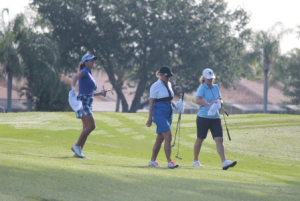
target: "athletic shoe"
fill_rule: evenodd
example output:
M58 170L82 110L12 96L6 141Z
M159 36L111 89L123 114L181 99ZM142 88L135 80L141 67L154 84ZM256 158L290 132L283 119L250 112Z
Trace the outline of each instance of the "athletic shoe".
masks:
M82 158L82 157L80 157L75 153L74 152L74 157L77 158ZM82 152L83 157L84 155L83 159L84 158L88 159L88 157L86 157Z
M150 166L159 168L160 167L158 163L159 162L153 161L150 160L149 165Z
M168 168L174 169L172 168L178 168L176 167L180 166L173 161L172 161L168 163Z
M79 158L84 158L84 155L82 154L81 147L79 146L74 145L71 149Z
M233 167L237 164L237 161L235 161L225 160L222 164L222 166L223 170L227 170L228 168Z
M198 167L203 168L204 166L199 163L201 162L198 161L194 161L192 165L194 167Z

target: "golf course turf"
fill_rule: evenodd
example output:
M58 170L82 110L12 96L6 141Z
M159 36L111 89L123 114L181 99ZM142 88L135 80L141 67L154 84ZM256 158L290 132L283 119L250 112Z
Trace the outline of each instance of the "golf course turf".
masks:
M196 114L183 114L181 118L180 141L179 155L183 160L176 159L178 141L172 151L172 159L181 165L175 169L168 169L163 147L160 151L157 160L162 167L158 168L148 167L154 141L156 127L154 123L151 128L145 126L148 115L137 113L94 113L96 128L88 138L83 151L89 159L74 158L71 148L76 141L80 133L82 125L73 112L33 112L29 113L4 113L0 115L0 201L56 201L125 200L136 201L147 200L151 201L180 200L229 201L236 200L255 201L260 200L267 201L300 200L300 115L254 114L232 115L225 118L232 140L228 140L224 123L222 118L226 159L231 160L238 160L237 166L224 171L213 140L210 133L204 142L199 157L200 162L205 168L198 168L192 167L193 157L193 150L196 134ZM174 136L178 115L174 114L172 132Z

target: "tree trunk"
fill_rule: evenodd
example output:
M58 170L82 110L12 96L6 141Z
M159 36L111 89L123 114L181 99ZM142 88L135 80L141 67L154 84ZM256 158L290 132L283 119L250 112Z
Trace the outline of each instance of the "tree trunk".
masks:
M121 87L117 86L115 76L113 70L113 65L112 65L110 60L109 57L106 57L107 67L104 67L105 70L108 76L109 80L117 94L118 98L119 99L120 99L122 106L122 112L128 112L128 104L124 95L122 91L122 85Z
M134 113L139 109L141 109L141 98L145 90L146 82L147 79L141 79L136 90L135 96L133 100L131 105L129 113L130 111L130 113Z
M119 108L120 100L117 95L116 107L115 112L119 112Z
M268 112L267 108L268 100L268 74L269 68L265 68L267 69L264 69L264 113L267 113Z
M8 72L7 88L7 112L11 112L12 110L12 73L10 72Z

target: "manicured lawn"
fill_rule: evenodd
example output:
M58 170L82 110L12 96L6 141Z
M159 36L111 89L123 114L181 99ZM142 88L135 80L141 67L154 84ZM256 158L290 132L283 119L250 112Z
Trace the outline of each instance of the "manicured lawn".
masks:
M224 125L224 142L227 159L239 161L237 166L226 171L222 170L220 160L210 133L204 144L200 154L200 161L205 167L200 169L191 166L193 159L193 147L196 135L195 115L182 115L181 127L180 150L179 155L183 160L176 159L177 149L177 143L172 152L173 160L179 163L180 167L172 170L166 168L167 164L164 153L162 149L157 160L163 168L158 169L148 167L155 135L155 124L150 128L145 127L148 114L107 113L94 113L97 127L89 137L83 151L91 159L79 159L73 157L73 153L70 149L77 139L81 129L81 122L75 118L75 113L20 113L0 114L0 200L7 201L50 201L125 200L148 201L181 200L229 201L236 200L262 200L266 201L299 200L300 196L300 115L272 115L268 114L232 115L226 118L232 141L228 140ZM175 115L172 127L174 136L178 116Z

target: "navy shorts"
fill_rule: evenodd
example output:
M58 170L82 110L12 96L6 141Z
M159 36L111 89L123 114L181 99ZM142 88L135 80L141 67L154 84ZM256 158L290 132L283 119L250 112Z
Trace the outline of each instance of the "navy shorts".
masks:
M81 119L82 117L82 113L83 111L86 116L87 116L92 114L93 112L92 111L93 95L88 95L80 94L77 96L77 100L81 101L82 103L82 109L76 112L76 117Z
M221 119L213 119L205 118L197 116L196 122L197 126L197 137L201 139L206 139L208 131L209 130L211 131L213 138L218 137L223 137L223 131L221 121Z

